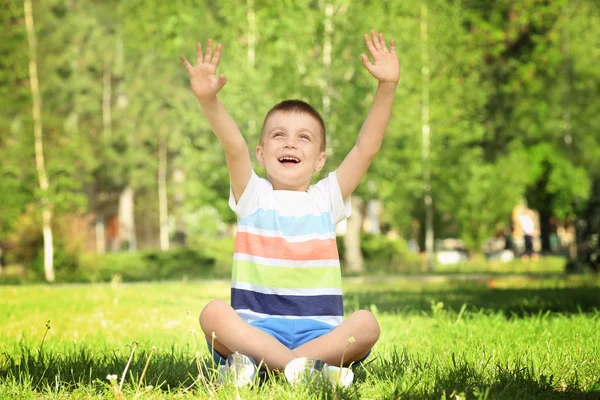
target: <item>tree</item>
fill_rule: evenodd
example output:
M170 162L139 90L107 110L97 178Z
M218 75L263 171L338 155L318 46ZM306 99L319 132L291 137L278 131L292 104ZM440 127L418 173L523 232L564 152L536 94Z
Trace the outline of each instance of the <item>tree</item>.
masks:
M46 170L46 166L44 158L43 141L43 132L41 114L41 100L37 70L37 45L31 0L25 0L24 5L26 26L29 46L29 64L31 92L33 101L32 110L34 125L35 149L35 159L41 193L42 213L42 223L44 243L44 267L45 277L48 282L53 282L55 279L53 260L54 262L53 252L54 254L52 227L52 205L49 201L48 196L49 182Z
M4 38L0 43L0 111L0 160L0 202L2 209L0 216L0 251L4 260L8 258L8 237L16 228L15 224L25 211L28 204L34 203L35 190L37 177L34 163L30 162L34 157L34 137L28 133L31 115L31 92L27 83L29 79L28 66L28 53L20 50L27 45L26 31L21 27L25 9L11 1L6 1L1 4L3 11L0 15L0 24L3 28Z
M513 2L501 1L482 9L480 2L469 5L467 24L473 33L472 38L484 51L484 59L487 63L485 79L491 83L485 111L485 134L480 144L487 160L491 161L515 152L525 155L524 161L511 169L520 172L521 193L525 193L531 207L540 210L542 226L542 237L548 239L550 215L561 217L573 212L572 198L587 198L589 191L588 171L593 171L590 164L585 165L581 162L587 159L588 150L574 147L571 142L587 142L588 149L597 149L597 135L573 127L587 120L577 115L585 109L590 109L589 105L581 106L573 92L578 87L579 77L571 66L586 63L570 56L570 50L578 51L582 46L568 40L569 32L577 30L576 26L586 25L594 30L592 21L598 21L597 7L576 2L573 7L566 1L538 4L522 1ZM585 76L592 82L598 82L594 72L595 77ZM549 244L546 239L543 243L546 249Z

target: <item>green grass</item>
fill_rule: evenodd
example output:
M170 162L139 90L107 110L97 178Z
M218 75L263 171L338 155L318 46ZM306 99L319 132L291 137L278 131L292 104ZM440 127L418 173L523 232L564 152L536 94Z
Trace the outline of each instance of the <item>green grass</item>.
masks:
M427 277L348 279L344 282L346 313L364 307L376 313L382 328L382 335L369 361L356 372L355 385L345 390L325 386L291 387L278 375L259 387L236 389L230 385L218 386L213 376L201 363L210 364L210 356L200 335L197 317L203 306L213 298L228 299L228 281L119 284L4 286L0 288L0 398L117 398L106 377L115 373L119 383L134 345L136 349L124 381L123 392L125 398L239 398L248 399L277 398L291 399L316 398L418 398L543 399L600 398L600 277L585 275L571 277L513 276L468 280L450 277ZM137 386L152 348L156 346L139 391ZM198 381L197 352L205 380Z
M455 264L442 265L438 263L435 267L435 273L442 275L465 274L503 275L518 274L547 275L562 274L565 270L566 258L558 256L545 256L536 261L524 261L519 258L506 262L498 260L486 260L481 254L473 254L468 261ZM421 269L417 271L413 270L408 272L412 274L420 274L427 269L424 260Z

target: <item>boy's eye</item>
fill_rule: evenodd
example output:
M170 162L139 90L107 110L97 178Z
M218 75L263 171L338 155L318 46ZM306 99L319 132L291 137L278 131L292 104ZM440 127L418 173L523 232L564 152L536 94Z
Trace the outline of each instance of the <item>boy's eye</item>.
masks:
M277 132L273 134L273 137L283 136L283 133L281 132Z
M301 140L302 139L305 139L310 140L310 137L307 135L300 135Z

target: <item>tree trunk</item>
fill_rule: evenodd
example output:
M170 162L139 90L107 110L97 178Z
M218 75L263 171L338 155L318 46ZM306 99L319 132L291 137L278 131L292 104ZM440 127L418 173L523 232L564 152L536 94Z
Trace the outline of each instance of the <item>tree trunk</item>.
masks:
M344 268L346 272L358 274L365 272L364 262L360 246L361 243L360 238L364 216L364 202L358 197L352 196L351 200L352 206L352 213L350 217L347 221L347 226L346 233L344 237Z
M160 243L160 247L162 251L169 251L168 212L167 178L167 149L166 136L161 133L159 140L159 145L158 154L159 158L158 169L158 183L159 205Z
M561 53L563 57L563 81L562 98L563 120L564 142L566 146L571 147L573 144L570 107L571 101L570 97L571 79L572 72L571 71L569 44L569 34L568 27L569 15L568 2L562 7L563 27L561 31Z
M103 134L105 138L109 138L112 133L111 102L112 92L112 70L111 66L112 58L109 53L106 53L104 58L103 81L102 115L103 121Z
M99 254L104 254L106 251L105 230L104 215L96 210L95 232L96 240L96 252Z
M247 0L247 13L248 33L247 39L248 43L247 56L247 62L250 69L255 67L256 41L257 36L256 33L256 16L254 6L254 0Z
M135 231L134 204L134 190L129 183L120 194L119 199L119 250L124 248L130 251L134 251L137 250L137 243Z
M247 0L247 18L248 28L247 39L248 43L247 54L247 62L249 69L254 72L256 64L256 49L257 39L256 14L254 4L254 0ZM248 133L249 137L255 137L257 132L256 120L251 118L247 121Z
M112 56L107 52L104 57L102 103L103 135L105 139L111 137L112 131L111 103L112 93ZM99 209L101 205L99 203L95 198L94 202L96 217L95 230L96 248L97 254L104 254L106 251L106 247L105 236L106 238L104 215ZM96 190L93 195L97 196ZM98 185L97 181L95 184Z
M119 227L119 250L124 248L130 251L137 251L137 239L135 227L135 204L134 200L135 196L134 190L131 184L131 176L128 176L127 185L119 195L119 211L118 215ZM119 114L123 116L123 110L128 106L128 100L126 94L123 90L124 47L122 37L118 35L115 53L114 66L115 74L121 83L117 87L117 99L116 103L119 110ZM127 134L129 141L128 145L133 147L137 144L134 142L135 134Z
M428 13L427 5L423 2L421 9L420 37L421 41L422 75L422 105L421 109L422 121L422 153L424 194L425 216L425 244L427 256L427 270L432 273L434 266L434 251L433 247L434 243L433 220L433 203L431 191L430 163L430 151L429 96L429 65L428 42L428 29L427 25Z
M333 31L333 5L330 1L326 1L325 8L324 34L323 45L323 56L322 60L323 64L323 86L322 105L323 109L322 111L324 120L327 121L330 113L331 105L330 69L331 65L332 37Z
M46 171L43 150L43 133L41 117L41 98L37 70L37 58L36 49L37 45L35 33L32 4L32 0L24 0L24 11L29 47L29 64L30 82L32 97L32 111L34 124L35 158L39 184L42 195L42 223L44 250L44 271L46 281L53 282L55 278L53 260L53 235L51 226L52 222L52 206L49 201L48 196L49 180Z
M185 200L185 174L183 169L176 165L173 168L172 176L173 192L173 211L175 222L175 231L173 240L178 245L182 246L186 244L186 236L184 218L181 211Z
M552 215L552 211L550 207L545 207L538 210L539 222L539 229L540 249L542 253L551 251L550 237L551 231L550 223L550 219Z

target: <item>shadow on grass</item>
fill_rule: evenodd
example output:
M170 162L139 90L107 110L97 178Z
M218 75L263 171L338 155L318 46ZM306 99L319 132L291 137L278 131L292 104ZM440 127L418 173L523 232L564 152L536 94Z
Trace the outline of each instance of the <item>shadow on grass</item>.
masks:
M507 316L520 317L528 315L550 312L567 314L580 313L590 313L595 314L600 312L600 287L594 287L588 286L576 288L502 289L490 287L486 283L472 282L454 282L445 289L439 289L439 285L430 290L424 285L422 291L406 290L396 290L357 292L347 291L344 296L345 305L354 309L368 309L374 304L379 311L399 314L408 313L431 313L433 308L438 302L442 302L445 309L457 312L466 304L469 311L479 311L502 312Z
M379 358L356 374L358 382L368 379L375 381L386 381L390 383L384 387L389 393L382 393L382 398L404 398L443 399L468 398L493 399L600 399L600 381L583 392L580 382L576 381L565 384L559 382L552 376L548 376L539 373L533 363L526 364L522 359L516 359L511 365L479 366L463 360L456 360L453 354L451 364L447 366L433 365L431 361L410 354L406 350L390 352L389 356Z
M329 385L316 385L309 389L314 396L322 398L360 399L360 384L366 382L369 387L376 386L380 392L380 398L417 398L432 399L459 398L514 399L600 399L600 382L584 391L578 381L561 384L553 377L540 374L534 365L518 358L510 365L482 366L453 358L450 364L438 359L436 364L409 353L405 349L381 355L365 365L355 370L355 384L349 388L334 388ZM113 395L106 376L116 374L119 382L129 356L123 354L98 352L82 347L62 354L46 353L24 348L17 359L4 353L0 366L0 384L12 382L26 389L44 393L60 390L64 393L84 386L99 395ZM197 389L194 383L199 373L193 355L172 351L153 355L141 389L148 385L172 392L180 392L186 388ZM125 383L135 388L150 353L140 351L131 361ZM208 382L216 378L203 366L203 375ZM266 385L286 384L279 376ZM257 396L270 391L257 389Z
M19 355L11 355L6 353L0 356L0 383L11 381L38 391L56 387L59 381L61 389L71 390L81 386L85 386L100 392L110 391L110 386L107 377L111 375L117 375L119 383L130 355L115 351L98 351L82 346L70 350L62 352L46 351L22 347ZM153 354L144 378L143 387L150 385L163 388L175 388L191 386L198 376L198 369L193 355L171 349L171 352ZM128 368L125 383L137 385L151 352L138 351L134 355ZM204 367L204 375L209 375Z
M113 397L115 393L108 379L111 375L119 387L123 371L126 371L124 390L130 393L144 394L147 386L152 386L152 391L162 390L164 395L168 397L190 391L201 398L214 397L210 395L219 387L216 369L209 357L196 360L195 355L173 350L160 354L152 354L151 360L145 374L144 370L151 352L140 351L136 353L127 367L129 355L111 351L101 352L84 347L75 348L64 352L49 352L23 347L16 356L5 353L0 357L0 386L12 386L18 394L30 392L64 394L86 387L88 395L92 391L95 395ZM301 398L303 393L314 395L320 398L353 399L361 398L356 385L346 388L333 386L324 381L312 381L299 387ZM268 381L268 385L262 384L252 390L256 392L256 398L263 398L270 385L288 385L284 377L266 373L266 378L259 379L260 382ZM145 379L139 384L142 373Z
M323 398L360 399L360 383L367 382L369 387L375 386L381 391L379 398L404 398L443 399L466 398L503 399L600 399L600 381L585 389L579 381L563 383L554 378L540 373L538 367L522 358L517 358L509 365L481 365L458 359L432 361L409 353L406 349L381 355L355 371L356 377L354 385L347 389L321 385L314 386L311 390L314 395ZM108 384L107 376L115 374L120 379L128 358L126 354L102 353L82 347L62 354L40 352L26 348L21 349L21 355L17 358L4 354L0 367L0 384L11 382L33 391L47 392L59 387L63 393L85 386L99 395L109 395L112 391ZM193 355L172 351L153 355L142 386L150 385L172 393L197 388L194 384L199 373ZM140 351L131 361L126 378L127 385L135 388L150 353ZM205 366L201 369L206 380L214 382L215 376ZM270 384L287 384L281 379L275 379ZM257 396L268 391L258 389Z
M153 391L162 390L167 397L189 391L196 394L201 398L213 397L211 393L219 387L216 369L209 357L196 360L194 354L171 349L169 352L152 354L147 351L137 351L127 367L129 354L106 351L102 352L82 346L64 352L46 351L22 347L18 356L5 353L0 356L0 386L17 386L15 393L37 392L42 393L67 394L83 387L97 395L102 396L114 397L115 393L109 381L111 375L119 387L123 372L127 371L123 388L129 393L142 394L147 386L151 386ZM323 381L313 381L301 387L300 397L303 392L313 394L320 398L359 399L360 395L355 385L347 388L333 386ZM287 384L284 377L268 374L259 381L269 381L270 385ZM261 384L259 388L252 388L256 393L256 398L263 398L269 387ZM148 369L144 372L149 356L150 360ZM139 383L143 373L143 383Z

